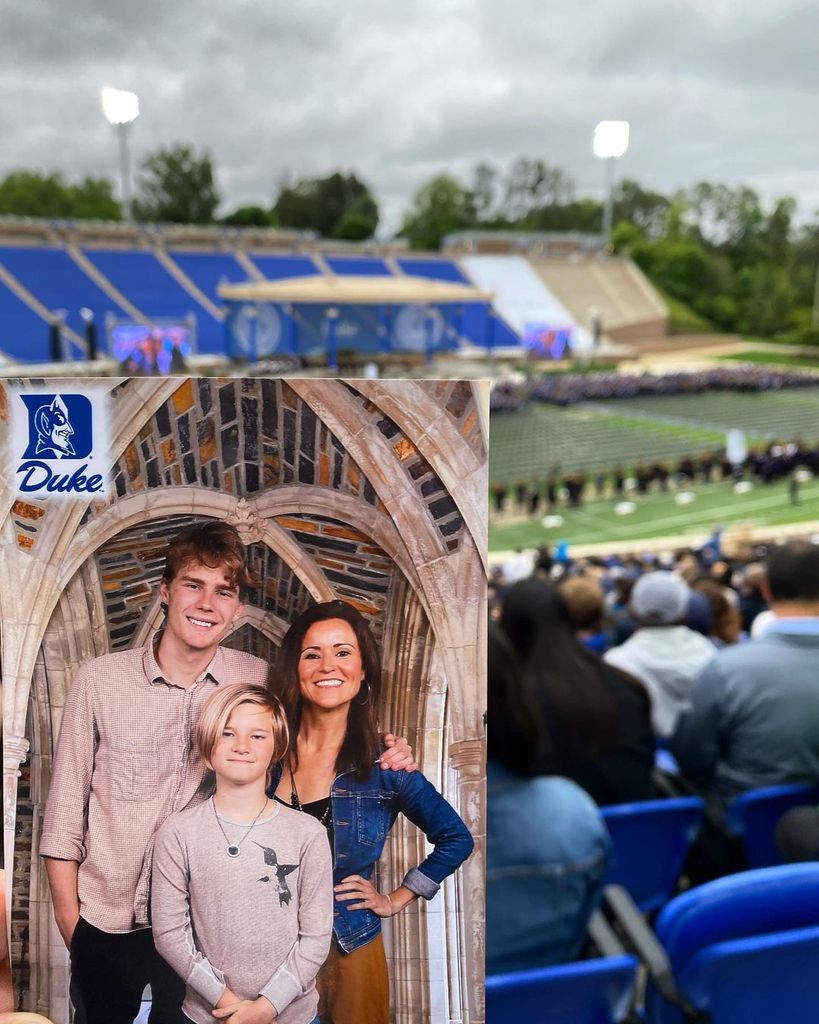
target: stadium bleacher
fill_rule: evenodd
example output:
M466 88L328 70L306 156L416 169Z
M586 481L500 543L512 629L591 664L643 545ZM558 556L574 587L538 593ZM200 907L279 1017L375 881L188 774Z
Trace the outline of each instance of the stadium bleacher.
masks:
M180 268L212 302L218 305L220 301L217 291L218 286L222 281L237 282L247 280L248 274L233 254L193 252L169 250L168 254Z
M220 283L323 275L382 277L397 275L484 287L497 293L496 303L468 303L451 321L446 344L456 336L461 344L493 349L520 349L525 323L545 317L551 307L573 311L557 293L551 294L540 271L522 256L501 257L505 273L488 275L491 257L454 259L447 256L408 254L366 246L333 248L330 243L269 237L261 233L169 227L147 229L137 225L13 224L0 233L0 353L21 361L45 361L50 357L49 326L63 317L66 335L78 358L84 357L82 308L90 310L97 325L100 351L105 351L105 318L110 314L127 321L184 320L190 313L196 317L198 352L219 355L226 351L223 304L218 293ZM637 307L641 285L624 261L613 261L608 275L618 275L626 307Z

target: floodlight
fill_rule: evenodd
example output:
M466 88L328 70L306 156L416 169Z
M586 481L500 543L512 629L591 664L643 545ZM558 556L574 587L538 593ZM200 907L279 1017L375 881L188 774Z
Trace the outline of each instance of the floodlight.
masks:
M629 137L629 121L600 121L595 128L593 140L593 151L595 156L602 159L623 157L628 147Z
M109 123L114 126L118 125L129 124L135 120L139 113L139 104L137 95L133 92L106 87L101 92L102 103L104 114Z

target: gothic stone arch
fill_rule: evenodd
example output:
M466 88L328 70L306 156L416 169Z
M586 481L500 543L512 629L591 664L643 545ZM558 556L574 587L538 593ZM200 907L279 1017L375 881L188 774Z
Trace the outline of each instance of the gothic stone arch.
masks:
M368 616L384 650L385 685L381 720L410 738L423 770L459 809L478 840L478 851L431 908L413 907L386 930L396 1021L482 1020L483 667L482 663L486 462L483 398L468 382L366 382L186 379L113 381L110 464L114 486L109 498L89 505L3 498L0 593L6 745L4 822L7 857L14 857L13 953L30 966L19 978L29 1008L66 1021L66 967L35 849L64 697L76 668L91 656L144 643L162 619L155 600L164 543L179 527L200 518L226 518L239 528L263 582L227 643L272 658L287 622L310 602L338 596L354 603ZM393 830L379 872L392 885L423 852L423 838L406 822ZM1 393L0 422L8 422L8 398Z

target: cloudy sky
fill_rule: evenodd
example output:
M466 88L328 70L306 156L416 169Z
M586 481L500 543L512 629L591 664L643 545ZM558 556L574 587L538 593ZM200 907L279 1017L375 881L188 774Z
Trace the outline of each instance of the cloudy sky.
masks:
M819 209L819 8L817 0L491 0L233 0L220 4L198 0L0 0L0 176L15 168L59 170L69 179L87 174L117 176L117 145L101 113L99 90L104 84L133 90L140 96L141 114L133 129L134 161L158 146L186 142L213 155L225 211L242 203L270 204L282 178L353 169L371 185L380 203L385 231L397 227L415 189L446 169L466 180L478 160L505 166L518 155L538 157L567 169L581 194L602 196L604 168L591 156L591 132L599 119L625 119L631 122L631 145L617 172L663 191L705 180L751 184L767 202L785 193L797 197L803 220Z

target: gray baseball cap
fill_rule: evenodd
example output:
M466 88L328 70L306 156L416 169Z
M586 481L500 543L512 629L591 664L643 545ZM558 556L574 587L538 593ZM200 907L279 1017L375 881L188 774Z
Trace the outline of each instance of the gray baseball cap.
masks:
M652 625L667 625L683 622L686 617L691 591L683 579L670 571L659 570L644 574L636 582L631 593L630 608L633 615L642 623Z

